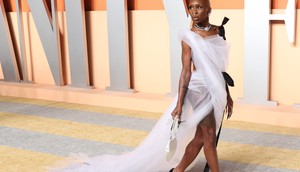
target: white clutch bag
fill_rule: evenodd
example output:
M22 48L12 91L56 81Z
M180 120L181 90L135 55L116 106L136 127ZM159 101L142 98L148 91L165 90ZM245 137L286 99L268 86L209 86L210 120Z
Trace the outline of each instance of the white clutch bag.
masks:
M180 122L178 117L176 116L177 117L173 118L172 124L170 132L170 138L166 146L166 157L167 161L170 161L173 157L175 153L177 146L176 134L178 130L179 124Z

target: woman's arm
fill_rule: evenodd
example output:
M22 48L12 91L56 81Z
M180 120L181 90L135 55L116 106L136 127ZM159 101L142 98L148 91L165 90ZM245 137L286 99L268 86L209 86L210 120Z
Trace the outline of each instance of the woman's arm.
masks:
M178 93L178 99L177 104L171 115L174 116L172 117L178 116L179 118L180 119L182 111L182 106L184 102L184 98L186 94L188 87L191 75L191 62L192 64L191 57L191 50L189 46L184 42L182 40L182 67L179 84Z

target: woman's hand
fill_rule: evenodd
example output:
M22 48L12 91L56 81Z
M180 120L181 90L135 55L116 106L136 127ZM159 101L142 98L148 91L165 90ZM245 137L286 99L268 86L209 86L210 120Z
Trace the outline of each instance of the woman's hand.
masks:
M174 119L176 117L177 115L180 121L182 111L182 107L177 105L174 109L172 113L171 114Z
M228 120L231 116L233 111L233 101L231 97L232 96L227 96L227 104L225 108L225 112L227 112L227 118Z

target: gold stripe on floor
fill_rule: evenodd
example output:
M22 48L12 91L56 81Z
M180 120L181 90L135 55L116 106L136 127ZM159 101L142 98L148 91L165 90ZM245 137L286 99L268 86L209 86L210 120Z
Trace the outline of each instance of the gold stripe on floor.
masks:
M8 147L6 146L0 146L0 171L3 172L44 172L46 166L51 166L56 163L56 162L65 159L62 157L56 156L48 154L20 149Z
M96 125L56 119L47 118L43 117L39 117L28 115L24 115L8 113L0 113L0 125L8 127L21 129L47 133L57 135L96 141L122 145L127 146L135 147L144 139L148 132L127 129Z
M60 102L44 100L32 99L14 97L10 97L0 96L0 101L6 102L17 103L29 104L33 105L44 106L60 108L70 109L75 110L79 110L89 112L95 112L109 114L116 114L124 116L140 118L149 119L157 119L163 114L159 113L141 111L129 110L116 108L106 107L87 105L78 104L70 103Z
M246 144L242 144L230 142L226 142L220 141L218 147L218 154L220 159L225 160L243 163L256 165L265 166L276 168L283 168L293 170L300 170L300 150L292 150L288 149L271 147L261 146Z
M246 122L236 121L228 120L224 120L224 126L222 127L229 128L243 130L253 131L260 132L268 133L281 134L287 135L300 136L300 128L293 128L278 126L271 125L261 124Z

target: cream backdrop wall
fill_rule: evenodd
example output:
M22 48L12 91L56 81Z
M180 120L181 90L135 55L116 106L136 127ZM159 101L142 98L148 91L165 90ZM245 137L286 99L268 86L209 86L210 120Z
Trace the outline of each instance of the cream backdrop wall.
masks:
M288 43L288 41L284 24L282 23L273 24L271 30L272 28L272 35L271 40L272 44L271 51L271 79L270 83L271 87L271 100L279 100L279 103L291 105L295 103L300 103L300 80L298 76L300 73L300 32L299 34L300 26L300 10L297 10L297 15L296 20L297 18L296 35L296 40L295 44ZM277 13L281 14L285 12L282 10L273 10L273 13Z

